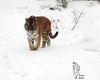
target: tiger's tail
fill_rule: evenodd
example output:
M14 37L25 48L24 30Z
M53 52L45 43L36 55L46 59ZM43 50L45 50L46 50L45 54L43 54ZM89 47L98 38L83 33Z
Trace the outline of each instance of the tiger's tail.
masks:
M58 32L56 32L53 36L52 32L50 32L49 37L52 39L56 38L58 34Z

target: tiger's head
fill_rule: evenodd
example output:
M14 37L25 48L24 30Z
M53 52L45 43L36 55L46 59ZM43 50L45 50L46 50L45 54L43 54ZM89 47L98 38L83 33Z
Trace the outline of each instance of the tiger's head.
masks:
M30 17L25 19L26 23L25 21L24 27L26 31L33 31L37 29L36 18L35 16L30 16Z

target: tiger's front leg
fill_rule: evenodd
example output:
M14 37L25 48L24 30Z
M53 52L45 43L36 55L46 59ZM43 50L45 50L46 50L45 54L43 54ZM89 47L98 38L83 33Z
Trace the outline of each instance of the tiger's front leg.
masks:
M34 40L32 38L28 38L28 41L30 50L34 50L34 46L33 43L34 45Z
M36 39L36 48L37 50L40 46L41 40L41 33L39 31L38 34L36 35L38 35Z
M40 47L40 43L41 39L40 34L39 35L38 31L28 31L27 33L28 41L30 49L31 50L36 50Z

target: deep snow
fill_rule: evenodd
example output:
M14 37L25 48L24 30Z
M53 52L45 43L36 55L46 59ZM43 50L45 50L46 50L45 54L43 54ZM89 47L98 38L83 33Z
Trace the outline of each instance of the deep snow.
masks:
M86 1L74 2L69 3L68 8L64 9L61 8L61 11L57 10L53 11L45 7L52 6L56 4L52 1L47 0L45 3L45 0L40 1L34 0L0 0L0 51L0 80L75 80L74 76L73 75L73 70L72 63L75 62L79 64L80 66L80 74L85 76L83 80L100 80L100 34L99 36L100 25L99 20L100 22L100 4L96 2L91 3ZM25 18L30 17L28 16L33 15L37 16L40 15L48 17L50 20L54 19L57 21L59 18L59 22L57 22L57 25L58 29L53 28L52 26L53 32L58 31L59 31L59 34L57 38L53 40L51 40L51 47L41 48L39 50L35 51L30 51L28 45L26 33L24 29ZM72 32L71 30L73 26L75 21L79 16L81 12L83 13L81 16L79 21L74 30ZM75 15L75 17L73 13L77 14ZM50 4L53 3L52 5Z

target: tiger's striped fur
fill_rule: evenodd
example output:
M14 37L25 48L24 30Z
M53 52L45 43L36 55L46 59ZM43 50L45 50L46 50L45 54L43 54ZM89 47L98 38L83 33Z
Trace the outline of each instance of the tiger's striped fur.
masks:
M51 41L50 43L50 38L53 39L58 35L58 32L57 32L53 35L52 36L51 27L51 23L49 19L45 17L41 16L37 17L33 16L30 16L27 20L26 18L26 22L24 26L26 31L27 31L28 38L30 49L31 50L36 50L40 47L41 39L42 36L42 47L44 48L46 45L47 43L47 46L50 46ZM35 41L36 43L37 44L34 43Z

